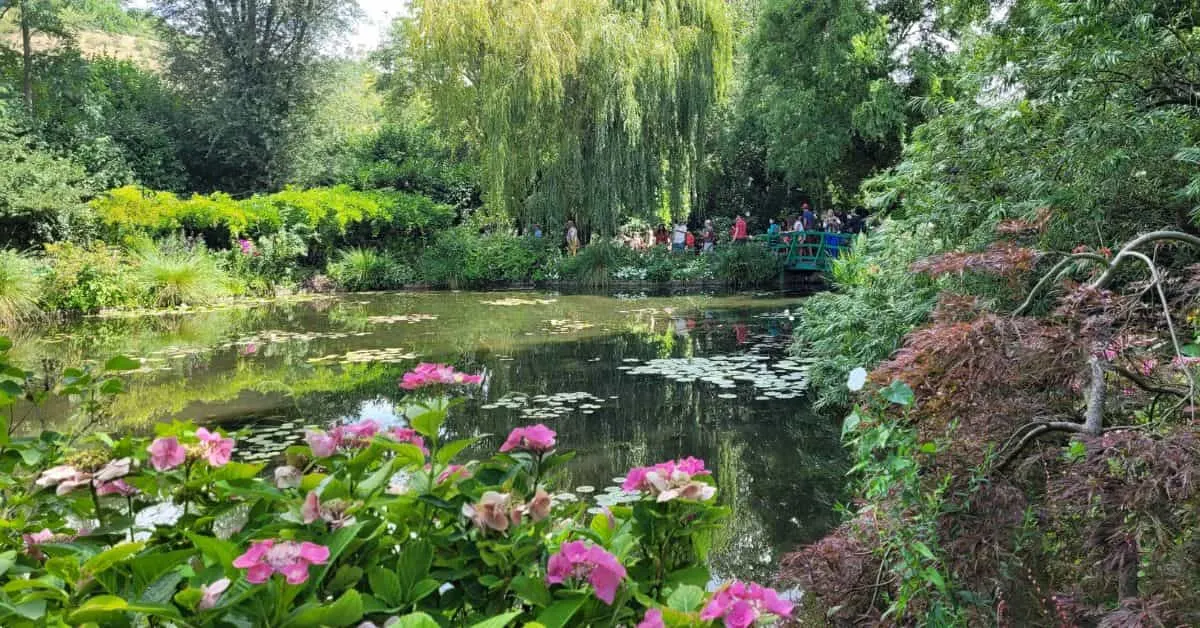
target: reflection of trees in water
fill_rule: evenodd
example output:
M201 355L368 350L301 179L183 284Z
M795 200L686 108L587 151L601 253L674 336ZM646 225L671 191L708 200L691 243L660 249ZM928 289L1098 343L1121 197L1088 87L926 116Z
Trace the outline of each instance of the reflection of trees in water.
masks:
M562 392L586 392L605 399L604 407L589 416L577 410L556 419L527 419L517 410L501 409L482 411L473 404L453 413L448 428L457 435L484 432L497 435L481 449L493 449L512 427L542 421L556 430L561 446L577 450L579 454L559 479L567 486L593 485L601 490L632 467L688 455L702 457L715 472L725 502L735 511L713 563L725 574L767 576L775 551L819 538L836 523L832 507L843 485L844 459L835 423L813 414L798 403L752 402L744 390L736 401L716 398L717 390L701 383L679 384L663 378L628 375L616 369L624 358L650 359L659 356L661 335L655 333L652 341L635 334L569 344L532 346L512 356L513 361L495 362L483 353L474 359L501 365L491 376L489 401L512 392L550 395ZM676 337L675 357L686 353L684 344L701 343L705 353L728 350L735 338L729 328L715 328L710 335L699 329L692 337Z

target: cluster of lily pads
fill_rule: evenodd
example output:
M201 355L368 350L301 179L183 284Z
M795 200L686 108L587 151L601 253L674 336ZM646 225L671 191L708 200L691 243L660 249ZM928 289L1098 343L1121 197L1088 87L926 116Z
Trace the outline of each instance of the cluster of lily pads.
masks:
M737 399L736 389L739 383L751 384L757 393L755 400L792 399L804 393L808 382L807 367L794 360L786 359L772 362L772 356L755 353L745 353L686 358L656 358L644 362L630 358L617 368L631 375L654 375L664 377L680 383L704 382L726 392L718 394L719 398Z
M551 394L530 395L518 392L509 394L493 402L479 406L484 410L506 409L519 410L525 418L541 420L559 418L576 410L584 414L592 414L603 407L604 399L586 392L566 392ZM608 399L616 399L615 395Z
M410 361L419 358L418 354L399 347L386 348L353 350L342 354L333 354L306 359L313 364L328 363L338 363L342 364L357 363L400 363Z
M543 305L551 304L557 302L557 299L551 298L534 298L528 299L511 297L502 299L490 300L483 300L479 302L486 305L503 306Z
M368 323L375 324L406 323L411 324L424 321L437 320L437 315L418 313L406 314L387 316L370 316L366 319Z
M590 328L595 327L595 324L582 321L567 319L550 319L542 322L546 323L543 330L551 334L568 334Z

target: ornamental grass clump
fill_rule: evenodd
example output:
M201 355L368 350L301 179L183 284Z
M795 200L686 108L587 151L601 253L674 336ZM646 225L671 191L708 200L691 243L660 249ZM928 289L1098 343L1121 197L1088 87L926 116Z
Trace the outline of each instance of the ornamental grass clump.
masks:
M230 276L220 267L217 260L200 247L190 249L177 243L160 246L144 245L137 249L134 255L137 265L137 277L148 294L153 305L163 307L210 304L229 294Z
M14 437L5 432L0 457L0 476L12 481L5 485L7 530L0 539L0 625L18 627L52 625L125 625L252 626L489 625L744 625L743 600L707 596L706 539L727 517L728 510L715 504L715 485L703 462L690 457L628 472L645 498L592 516L584 503L556 499L546 478L573 458L546 425L517 426L502 442L487 435L457 436L447 419L467 391L483 379L440 364L427 364L405 374L408 392L400 424L366 420L301 433L275 468L237 460L239 435L184 423L158 424L154 438L101 435ZM140 367L135 360L118 359L105 372L75 372L70 395L110 397L124 389L120 373ZM784 603L765 596L748 602L752 613L788 617ZM458 461L464 451L496 451L482 460ZM0 350L0 372L12 372Z
M41 284L38 265L32 258L11 249L0 250L0 327L13 327L36 320L42 316L42 310L38 302L41 296Z

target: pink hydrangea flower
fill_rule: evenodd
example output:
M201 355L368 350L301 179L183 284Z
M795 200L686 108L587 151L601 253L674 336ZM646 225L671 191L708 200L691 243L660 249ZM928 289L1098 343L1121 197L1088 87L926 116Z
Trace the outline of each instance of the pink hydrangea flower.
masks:
M118 479L110 482L102 482L97 484L96 489L97 495L102 496L115 494L128 497L136 494L140 491L135 487L127 483L122 479Z
M401 389L413 390L432 385L477 385L482 383L483 376L479 374L469 374L457 371L448 365L432 363L421 363L417 367L403 375L400 384Z
M637 624L637 628L666 628L663 620L661 610L654 608L647 610L642 621Z
M502 453L517 449L540 453L544 453L553 449L556 443L555 439L556 435L554 431L542 424L537 424L532 426L515 428L509 435L498 451Z
M355 423L335 426L328 432L313 430L305 430L305 439L312 451L314 456L322 458L332 456L340 450L366 447L374 436L380 432L379 422L369 419Z
M45 527L41 531L29 534L24 534L22 538L25 545L25 551L28 555L36 560L45 560L45 555L40 549L41 545L49 543L60 543L73 541L77 536L66 534L57 534Z
M109 482L123 477L129 474L132 468L132 458L128 457L112 460L107 463L94 475L94 479L98 482Z
M455 464L451 464L442 472L437 476L436 483L441 484L451 479L458 480L466 479L472 477L470 470L464 466Z
M301 470L293 466L285 465L276 468L274 471L275 484L278 489L296 488L301 485L303 478L303 474Z
M462 514L469 519L481 530L486 531L490 529L500 532L505 532L509 526L511 517L514 524L519 523L520 514L518 509L512 509L511 494L488 491L483 494L478 503L474 504L462 504Z
M713 621L723 618L726 628L750 628L763 614L771 614L783 619L789 618L793 609L793 604L780 598L775 590L753 583L745 583L735 581L719 588L702 611L699 619L705 621Z
M92 480L92 474L80 470L70 465L58 465L44 471L35 482L36 486L45 487L56 486L56 494L60 496L66 495L78 488L89 485Z
M572 541L562 545L559 552L550 557L547 567L547 584L562 584L571 580L586 580L592 587L597 598L611 606L621 582L626 576L626 570L614 556L599 546L589 546L580 541Z
M305 439L315 457L322 458L329 457L335 454L338 448L338 440L332 435L324 432L311 430L305 430Z
M684 499L694 501L707 501L715 495L716 488L708 484L694 480L695 476L710 474L702 460L691 457L678 460L664 462L650 467L637 467L630 469L622 486L624 490L645 492L655 497L659 503L677 499Z
M181 465L186 459L186 450L175 437L164 437L154 440L148 449L152 466L159 471L166 471Z
M301 508L302 521L306 524L310 524L318 520L322 520L329 524L331 529L338 529L355 523L355 517L347 513L350 504L340 499L334 499L322 504L316 491L309 491Z
M410 428L396 427L391 430L388 434L391 438L399 442L412 444L420 449L424 455L428 456L429 452L424 440L416 431Z
M247 569L246 580L253 584L260 584L267 581L275 572L284 576L289 584L301 584L307 580L309 566L313 564L324 564L328 561L330 552L327 547L308 542L280 541L269 539L253 543L248 550L233 561L232 566L241 569Z
M221 467L230 461L234 443L233 438L223 438L220 433L212 432L202 427L197 430L197 436L200 441L201 453L212 467Z
M202 596L197 608L200 610L207 610L215 607L220 597L224 592L230 586L231 582L228 578L222 578L201 587Z

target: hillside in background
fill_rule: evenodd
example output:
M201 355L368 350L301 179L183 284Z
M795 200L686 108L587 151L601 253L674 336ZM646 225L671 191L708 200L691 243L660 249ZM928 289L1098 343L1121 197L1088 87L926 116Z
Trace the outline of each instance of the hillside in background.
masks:
M147 12L125 8L119 0L83 0L62 11L62 19L67 31L72 34L75 44L86 57L110 57L135 62L146 67L157 68L161 61L162 45L157 32L157 20ZM0 42L13 49L20 49L20 33L12 15L0 20ZM34 36L33 43L36 50L44 50L62 45L58 39L39 34Z

